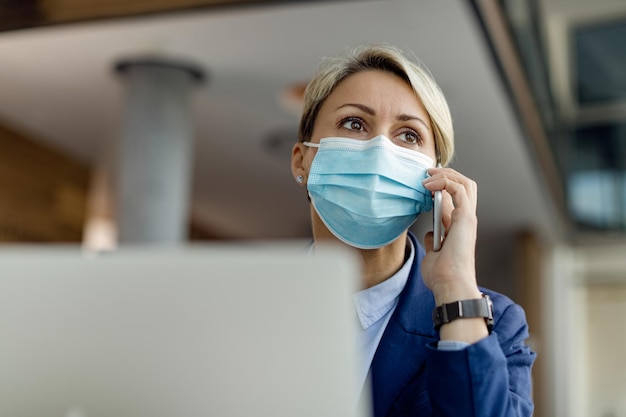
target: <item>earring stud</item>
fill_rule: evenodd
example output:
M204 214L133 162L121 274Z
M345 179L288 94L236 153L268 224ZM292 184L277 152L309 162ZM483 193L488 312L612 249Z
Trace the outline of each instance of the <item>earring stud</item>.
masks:
M299 184L303 184L304 180L304 177L302 175L298 175L296 178L297 183Z

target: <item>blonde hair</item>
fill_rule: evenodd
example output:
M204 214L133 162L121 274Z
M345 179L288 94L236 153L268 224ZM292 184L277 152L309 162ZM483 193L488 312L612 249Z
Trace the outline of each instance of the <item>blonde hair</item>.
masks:
M406 81L412 88L416 95L422 102L431 120L431 125L434 135L436 149L440 156L442 165L446 166L451 161L454 151L454 135L450 111L443 93L428 70L416 60L412 60L398 48L388 45L364 45L351 48L346 56L340 57L325 58L320 64L314 77L305 90L303 111L299 129L299 141L307 141L311 139L315 122L318 112L325 100L346 77L361 72L369 70L381 70L390 72L397 75Z

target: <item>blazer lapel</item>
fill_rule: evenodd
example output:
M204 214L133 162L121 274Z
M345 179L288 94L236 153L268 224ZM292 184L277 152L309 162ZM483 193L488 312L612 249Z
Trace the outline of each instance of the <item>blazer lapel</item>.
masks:
M407 283L400 296L399 302L385 331L373 359L370 375L374 401L374 417L381 417L387 415L391 407L404 390L425 370L425 353L426 345L439 339L432 325L431 313L434 306L434 299L432 293L425 287L421 275L421 261L425 254L423 249L416 241L414 236L409 233L416 251L415 257Z

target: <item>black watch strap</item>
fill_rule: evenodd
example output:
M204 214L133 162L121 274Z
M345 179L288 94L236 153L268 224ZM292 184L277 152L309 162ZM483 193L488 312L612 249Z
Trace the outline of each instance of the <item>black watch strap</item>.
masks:
M493 305L490 298L487 294L482 294L482 298L476 299L461 300L451 303L444 304L435 308L432 313L434 326L437 331L442 325L461 318L475 318L480 317L485 318L489 333L491 333L494 321L493 314Z

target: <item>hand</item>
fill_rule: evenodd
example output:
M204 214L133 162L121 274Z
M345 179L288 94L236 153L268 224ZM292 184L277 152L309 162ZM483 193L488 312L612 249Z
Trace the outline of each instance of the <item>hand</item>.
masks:
M434 294L437 305L464 299L479 298L480 294L476 283L475 262L475 250L477 227L476 207L477 203L477 187L476 183L458 172L450 168L431 168L428 173L432 176L423 181L425 188L432 192L442 190L442 219L445 230L445 236L440 252L433 252L433 232L427 233L424 240L425 247L427 254L422 263L422 272L425 284Z

